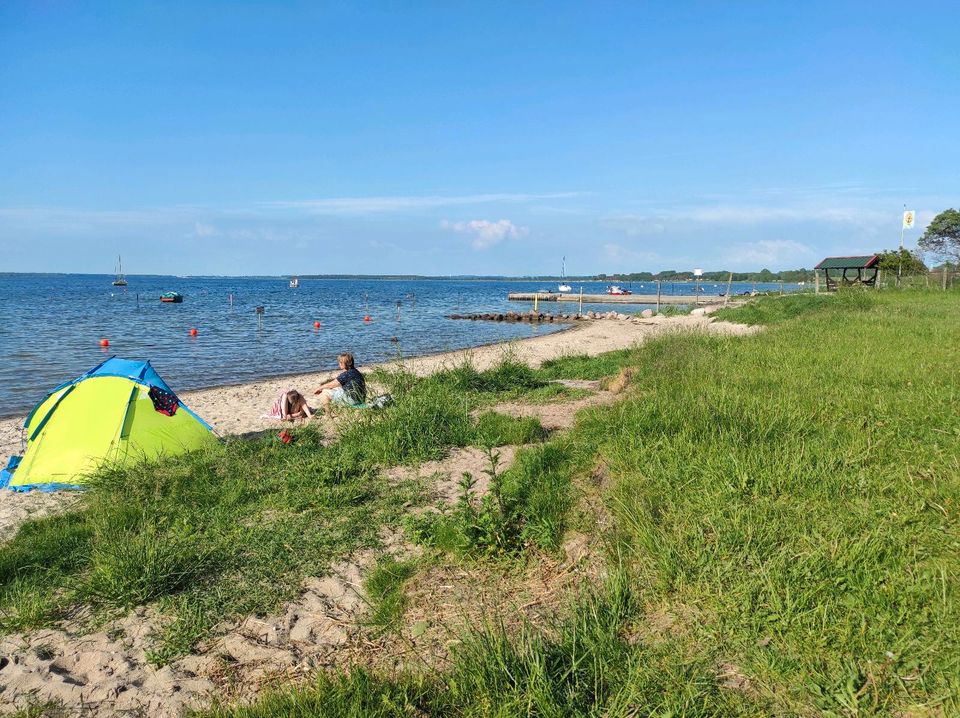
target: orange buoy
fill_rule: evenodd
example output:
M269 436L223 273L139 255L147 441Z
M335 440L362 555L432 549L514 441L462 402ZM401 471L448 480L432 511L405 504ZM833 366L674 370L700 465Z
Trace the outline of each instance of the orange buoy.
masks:
M102 338L98 344L102 347L109 347L110 343L108 339L104 338Z
M198 335L198 330L195 328L191 328L189 331L189 336L194 337Z
M315 329L319 329L321 326L321 322L319 321L314 321L313 326Z
M371 319L370 315L365 315L364 318L363 322L370 322L371 320Z

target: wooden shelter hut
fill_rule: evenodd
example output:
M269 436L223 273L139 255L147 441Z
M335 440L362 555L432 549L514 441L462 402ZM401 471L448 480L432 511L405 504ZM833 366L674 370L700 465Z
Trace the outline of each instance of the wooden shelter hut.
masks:
M815 266L816 272L822 270L827 291L835 291L841 286L863 285L868 286L875 286L878 276L880 259L878 255L864 256L828 257Z

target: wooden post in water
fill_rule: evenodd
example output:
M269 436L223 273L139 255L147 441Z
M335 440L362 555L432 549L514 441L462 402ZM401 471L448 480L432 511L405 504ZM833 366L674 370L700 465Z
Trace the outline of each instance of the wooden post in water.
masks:
M580 290L579 301L578 316L582 315L583 293L583 287L581 284Z
M724 306L726 306L730 296L732 281L732 272L730 272L728 278L725 296L724 297Z
M783 286L783 282L784 281L780 280L779 285L779 291L780 295L783 295L784 291Z
M535 292L534 301L534 313L538 312L538 306L539 292Z
M661 281L657 279L656 285L657 283L657 293L656 308L656 312L659 313L661 309Z

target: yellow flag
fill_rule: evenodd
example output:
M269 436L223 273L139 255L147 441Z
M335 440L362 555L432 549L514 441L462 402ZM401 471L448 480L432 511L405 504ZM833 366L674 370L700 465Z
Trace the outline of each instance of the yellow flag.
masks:
M903 223L902 225L903 229L911 229L914 227L915 217L915 212L912 210L908 210L903 212Z

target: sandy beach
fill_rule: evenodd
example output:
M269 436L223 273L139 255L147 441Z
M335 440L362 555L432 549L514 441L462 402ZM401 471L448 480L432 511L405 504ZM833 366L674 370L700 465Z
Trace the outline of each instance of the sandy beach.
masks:
M586 354L593 355L634 346L654 336L670 331L708 331L714 333L741 334L751 332L754 328L718 321L703 313L695 315L644 318L583 320L565 331L544 336L456 351L405 359L402 364L409 370L423 376L468 360L481 370L492 366L505 356L510 355L535 367L550 359L567 355ZM326 371L270 379L238 385L184 392L180 395L183 401L208 422L221 436L238 435L266 430L278 426L277 422L262 418L276 396L283 390L294 388L307 392L333 376L333 372ZM69 492L49 494L2 491L0 495L0 535L7 536L25 520L59 510L73 502L77 495ZM22 452L22 427L25 416L0 420L0 456L5 464L7 456ZM385 366L396 366L399 362L389 362ZM369 371L373 365L360 368Z

